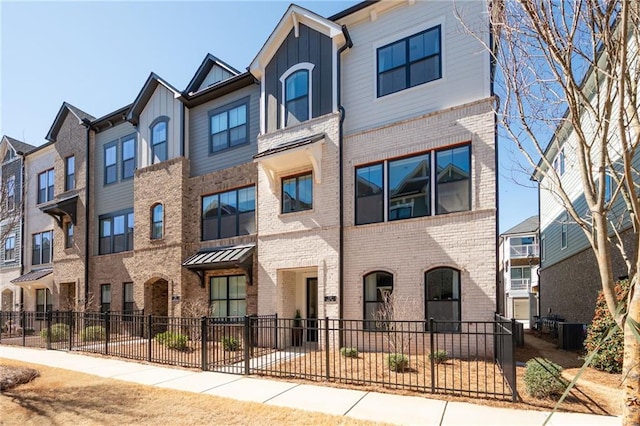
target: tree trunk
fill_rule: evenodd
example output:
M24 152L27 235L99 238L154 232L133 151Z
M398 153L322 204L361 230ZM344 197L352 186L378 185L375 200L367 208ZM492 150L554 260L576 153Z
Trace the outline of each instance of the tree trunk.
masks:
M626 320L624 330L623 386L625 396L623 410L623 425L628 426L635 426L640 425L640 342L632 331L632 325ZM628 306L628 314L627 318L631 318L640 323L640 290L637 285L638 276L636 274L634 286L632 282L630 288L633 293Z

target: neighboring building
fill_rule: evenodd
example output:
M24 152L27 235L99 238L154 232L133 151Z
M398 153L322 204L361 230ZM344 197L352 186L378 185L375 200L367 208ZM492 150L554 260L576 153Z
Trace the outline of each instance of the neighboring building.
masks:
M0 311L15 311L19 310L23 299L20 287L15 286L11 281L20 276L24 258L22 249L23 245L22 230L23 221L24 167L24 156L36 147L4 135L0 141L0 274Z
M531 216L500 235L499 246L500 267L499 276L499 283L501 300L499 304L498 311L510 318L514 318L528 325L533 324L533 316L538 315L538 293L539 245L538 241L539 221L538 216Z

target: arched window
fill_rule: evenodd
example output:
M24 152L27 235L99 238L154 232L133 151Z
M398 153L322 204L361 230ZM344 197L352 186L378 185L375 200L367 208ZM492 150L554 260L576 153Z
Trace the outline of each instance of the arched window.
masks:
M364 311L365 329L370 330L376 330L380 324L378 321L391 318L386 318L384 306L385 301L393 290L393 275L387 272L381 271L375 271L364 276Z
M279 78L282 85L282 118L281 123L282 127L293 125L309 120L312 116L311 106L312 104L312 71L315 65L307 62L294 65Z
M157 204L152 207L151 216L151 239L159 239L163 238L163 204Z
M458 270L446 267L431 270L425 273L425 314L427 321L431 318L440 321L453 321L438 324L437 330L443 331L447 330L454 331L458 331L459 327L457 321L460 321L460 273Z
M166 161L168 157L168 117L159 117L150 125L151 133L151 141L152 155L151 160L152 164Z

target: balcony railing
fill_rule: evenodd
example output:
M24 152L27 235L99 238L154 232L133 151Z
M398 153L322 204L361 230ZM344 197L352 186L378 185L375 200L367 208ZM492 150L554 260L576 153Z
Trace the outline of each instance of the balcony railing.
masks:
M513 290L528 290L530 287L531 280L529 278L513 279L513 277L510 281L510 289Z
M510 248L510 257L513 258L539 257L539 244L528 244L526 245L512 245Z

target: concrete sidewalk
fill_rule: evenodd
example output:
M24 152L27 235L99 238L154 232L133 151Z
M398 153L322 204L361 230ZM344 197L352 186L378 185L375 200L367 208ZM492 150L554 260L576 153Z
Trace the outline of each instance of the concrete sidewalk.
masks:
M549 413L484 406L459 402L450 402L415 396L406 396L294 383L213 372L199 372L105 358L96 358L75 353L7 346L0 346L0 357L81 372L107 378L184 391L225 397L277 406L295 408L365 420L398 424L443 425L542 425ZM558 426L621 425L621 418L614 417L569 413L555 413L548 424Z

